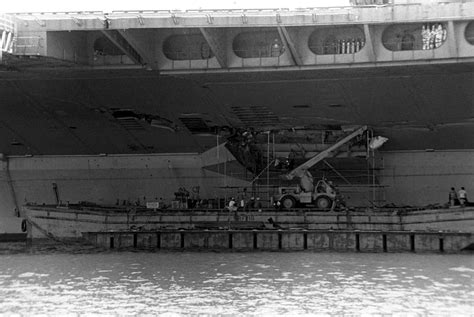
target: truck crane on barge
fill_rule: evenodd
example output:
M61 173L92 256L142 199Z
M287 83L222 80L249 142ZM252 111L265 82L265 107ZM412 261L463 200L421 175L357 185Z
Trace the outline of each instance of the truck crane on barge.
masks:
M314 180L309 170L312 167L322 160L332 155L332 153L343 145L366 132L368 127L363 125L325 150L319 153L295 168L282 177L290 181L296 177L300 178L300 182L297 186L289 187L279 187L278 192L274 198L274 201L279 202L280 206L286 209L290 209L300 205L315 205L319 209L329 210L337 203L338 195L336 188L330 182L323 178L314 185Z

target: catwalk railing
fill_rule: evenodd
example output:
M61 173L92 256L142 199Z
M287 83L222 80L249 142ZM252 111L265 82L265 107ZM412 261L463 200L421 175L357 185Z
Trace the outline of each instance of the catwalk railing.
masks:
M40 29L44 31L95 30L99 27L114 29L145 28L182 28L210 26L214 27L225 26L268 26L283 25L287 26L302 25L327 25L327 23L350 24L355 22L366 23L410 22L424 20L434 20L471 19L474 6L474 2L443 2L438 5L427 5L427 3L418 3L386 4L382 1L365 1L362 5L331 7L284 8L225 9L169 10L130 10L114 11L107 13L96 11L66 12L42 12L14 13L15 17L22 21L21 30L31 31Z

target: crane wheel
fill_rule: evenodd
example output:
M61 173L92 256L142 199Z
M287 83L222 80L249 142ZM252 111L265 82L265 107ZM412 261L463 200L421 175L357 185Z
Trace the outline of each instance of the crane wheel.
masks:
M296 201L293 197L289 196L284 196L281 200L280 198L281 206L286 209L290 209L296 206Z
M320 209L330 209L333 203L333 202L330 197L326 196L321 196L316 199L316 204L319 210Z

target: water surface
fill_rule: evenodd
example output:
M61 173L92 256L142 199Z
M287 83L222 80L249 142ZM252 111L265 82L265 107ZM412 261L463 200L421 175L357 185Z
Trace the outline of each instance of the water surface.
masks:
M104 314L109 315L164 314L179 315L183 314L268 315L338 315L342 314L371 315L390 314L416 316L433 315L474 316L474 288L473 283L474 257L467 255L405 254L324 253L301 252L289 253L264 252L242 253L104 252L47 252L7 254L0 255L0 314L45 315Z

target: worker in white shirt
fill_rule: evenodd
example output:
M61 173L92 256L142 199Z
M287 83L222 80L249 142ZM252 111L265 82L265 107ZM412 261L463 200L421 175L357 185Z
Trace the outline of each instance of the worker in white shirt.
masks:
M462 188L458 191L458 198L460 202L461 207L464 207L467 201L467 193L464 187L460 187Z
M235 198L231 198L231 200L230 200L228 205L229 211L236 211L237 209L236 203L234 199Z

